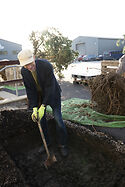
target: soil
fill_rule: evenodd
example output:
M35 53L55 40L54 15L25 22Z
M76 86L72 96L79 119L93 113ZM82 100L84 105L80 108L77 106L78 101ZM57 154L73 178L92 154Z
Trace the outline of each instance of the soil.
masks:
M125 147L122 143L117 142L103 134L104 133L93 132L86 128L77 124L74 124L68 121L64 121L66 125L68 132L69 139L68 141L69 153L68 157L64 158L61 156L57 146L55 126L55 122L51 115L47 115L49 129L49 133L51 138L52 145L50 149L56 156L57 162L50 167L51 168L46 169L43 164L47 157L45 152L41 153L39 152L42 142L38 128L36 124L32 122L30 115L31 115L31 112L24 109L18 110L7 110L1 111L0 126L0 147L1 151L0 158L0 186L4 187L5 186L40 187L62 187L66 186L71 187L73 186L78 187L101 187L120 187L125 186Z
M68 157L64 158L60 155L57 144L55 122L52 116L47 114L49 132L52 144L49 150L54 153L57 159L57 162L47 169L43 164L47 157L46 153L40 153L39 150L42 145L41 137L37 125L31 121L31 112L21 108L27 108L27 103L22 102L12 103L1 108L0 117L0 187L66 187L115 187L125 187L125 146L121 141L117 141L103 133L91 130L84 126L78 125L65 120L68 133L68 143L69 153ZM85 99L90 99L91 95L88 88L80 85L73 85L68 82L61 82L62 94L62 100L68 99L74 97Z

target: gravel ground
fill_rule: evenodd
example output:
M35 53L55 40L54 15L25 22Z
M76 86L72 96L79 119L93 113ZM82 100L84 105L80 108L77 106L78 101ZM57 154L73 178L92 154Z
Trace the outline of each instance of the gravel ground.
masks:
M91 98L91 94L88 86L86 86L79 84L74 84L68 81L61 81L60 84L62 91L62 100L64 100L72 98L76 98L87 99L87 100Z

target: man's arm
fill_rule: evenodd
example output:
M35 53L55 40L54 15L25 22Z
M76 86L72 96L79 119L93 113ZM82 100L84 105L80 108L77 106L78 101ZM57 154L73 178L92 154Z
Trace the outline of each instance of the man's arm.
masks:
M33 108L38 106L38 97L37 92L36 85L31 73L27 70L28 69L23 68L22 67L21 72L23 79L24 85L26 89L27 96L29 103L29 109L33 109Z
M119 60L119 65L117 70L116 73L121 74L125 73L125 55L123 55Z
M45 92L43 100L43 104L46 105L49 98L50 96L54 94L55 86L55 74L54 76L53 68L51 64L49 64L46 69L45 77L45 81L44 90Z

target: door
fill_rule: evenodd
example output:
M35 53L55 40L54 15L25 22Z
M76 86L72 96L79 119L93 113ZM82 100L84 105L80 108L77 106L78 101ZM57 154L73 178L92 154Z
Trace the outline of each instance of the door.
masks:
M80 44L76 44L76 49L79 53L79 55L85 55L86 53L85 47L85 43L78 43Z

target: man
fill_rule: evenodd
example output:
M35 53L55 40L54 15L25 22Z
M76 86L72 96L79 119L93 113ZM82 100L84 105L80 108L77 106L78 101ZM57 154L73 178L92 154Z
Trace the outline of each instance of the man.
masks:
M125 55L123 55L119 60L119 65L116 72L119 74L124 75L125 71Z
M61 108L61 89L57 81L53 72L53 68L52 66L47 60L41 59L36 60L31 50L27 49L19 52L18 57L21 66L23 66L21 70L21 72L26 90L28 100L29 104L29 109L32 109L32 119L35 123L39 118L40 120L41 126L42 126L46 141L48 145L50 144L49 140L48 133L46 118L46 106L49 105L51 106L56 123L56 129L57 131L59 148L62 155L63 156L67 156L68 153L67 148L67 131L62 119Z

